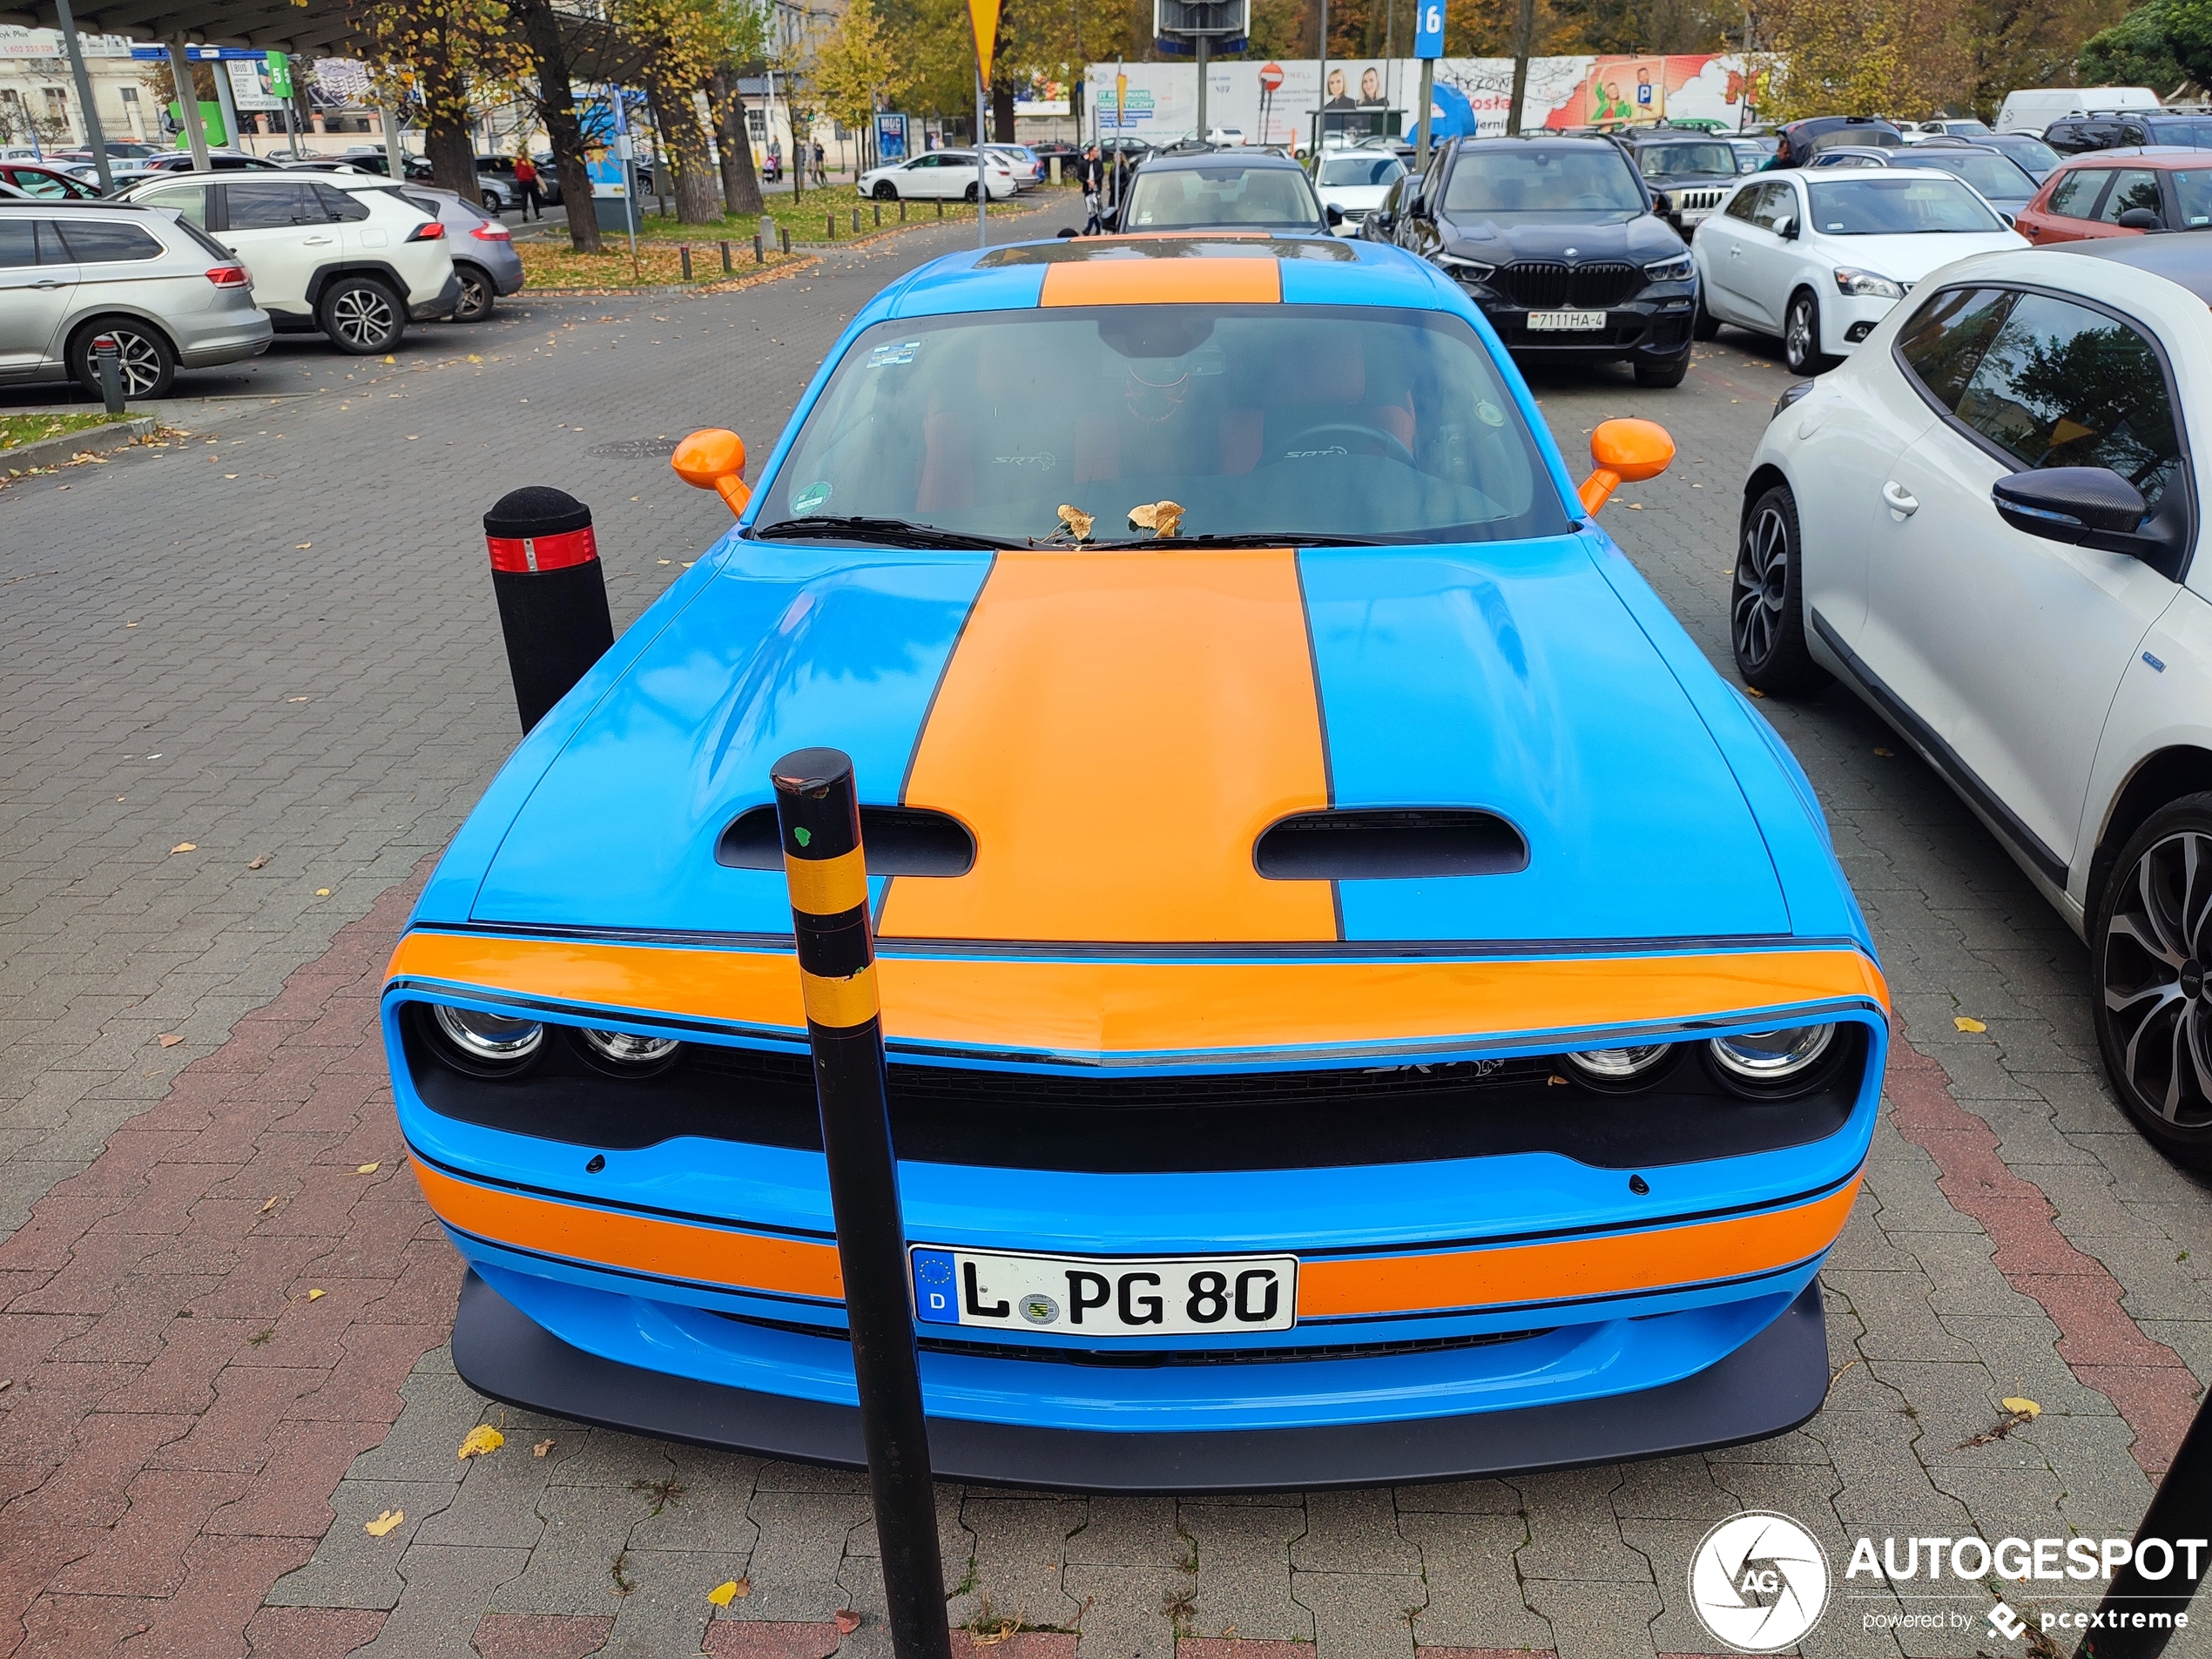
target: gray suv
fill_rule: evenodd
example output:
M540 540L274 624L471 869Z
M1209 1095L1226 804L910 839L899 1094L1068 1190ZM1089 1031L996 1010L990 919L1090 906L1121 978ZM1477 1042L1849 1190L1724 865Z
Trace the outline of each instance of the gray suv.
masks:
M173 212L122 204L0 200L0 383L74 379L97 392L91 342L104 333L118 340L126 395L141 400L166 395L179 368L209 367L256 355L268 347L273 332L270 317L254 304L249 274L239 260Z

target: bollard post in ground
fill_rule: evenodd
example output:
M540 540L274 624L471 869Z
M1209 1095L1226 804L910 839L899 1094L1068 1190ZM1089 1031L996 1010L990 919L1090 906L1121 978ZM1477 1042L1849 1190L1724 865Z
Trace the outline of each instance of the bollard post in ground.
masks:
M103 334L94 339L91 347L91 355L106 414L111 417L120 417L125 413L125 399L121 376L118 342L113 335Z
M852 226L853 234L857 236L863 233L860 219L860 211L857 204L852 210Z
M733 269L732 248L731 245L726 239L718 243L723 269L725 273L731 273Z
M772 770L833 1209L893 1647L896 1659L950 1659L950 1642L896 1162L888 1119L885 1055L868 913L868 890L852 762L839 750L816 748L786 754Z
M2098 1618L2112 1620L2114 1629L2091 1628L2078 1647L2076 1659L2155 1659L2166 1649L2178 1619L2185 1616L2212 1557L2212 1416L2201 1405L2136 1533L2128 1562L2112 1576L2098 1611ZM2147 1547L2155 1550L2162 1570L2151 1575L2142 1560ZM2162 1619L2165 1629L2147 1628Z
M874 226L880 228L882 224L882 211L880 200L873 204L873 212Z
M941 219L944 216L944 199L941 197L936 199L936 209L937 216Z
M509 493L482 516L492 577L523 729L527 734L612 644L613 635L604 581L589 508L557 489L531 485Z
M901 196L899 200L899 222L902 224L906 223L907 219L907 206L906 199Z
M834 242L837 229L835 213L833 212L826 215L826 239Z
M791 234L787 227L779 231L782 253L787 256L792 253L792 244Z
M762 236L759 231L756 230L752 242L756 266L765 264L765 253Z
M693 280L691 249L687 246L680 246L679 249L682 279L686 281Z

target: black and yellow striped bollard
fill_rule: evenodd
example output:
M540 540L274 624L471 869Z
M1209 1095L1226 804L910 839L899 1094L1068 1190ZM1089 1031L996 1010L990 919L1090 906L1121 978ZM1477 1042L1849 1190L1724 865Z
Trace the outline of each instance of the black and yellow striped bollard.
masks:
M772 769L812 1057L894 1649L898 1659L950 1659L949 1635L895 1157L887 1113L885 1055L853 764L841 751L815 747L786 754Z

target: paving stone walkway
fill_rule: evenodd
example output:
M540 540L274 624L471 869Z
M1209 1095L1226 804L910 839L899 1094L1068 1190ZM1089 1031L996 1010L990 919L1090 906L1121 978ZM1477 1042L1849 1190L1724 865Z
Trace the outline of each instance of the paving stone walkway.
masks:
M405 1176L374 1029L374 992L414 882L512 740L512 718L472 519L504 487L551 476L593 502L624 621L727 521L649 462L590 455L604 442L724 422L765 439L856 300L942 236L934 230L801 279L715 300L530 307L462 354L439 335L377 369L299 355L265 365L327 389L231 408L206 442L0 492L0 1655L731 1655L750 1659L876 1659L888 1651L865 1490L854 1476L636 1440L493 1406L461 1385L444 1351L459 1266ZM1834 693L1764 709L1811 772L1882 948L1901 1018L1888 1102L1857 1211L1824 1274L1835 1380L1827 1408L1796 1434L1704 1456L1494 1482L1190 1501L943 1489L939 1511L956 1622L996 1635L1006 1659L1458 1659L1525 1650L1592 1659L1712 1651L1683 1593L1689 1553L1712 1522L1743 1507L1781 1509L1814 1529L1839 1569L1856 1535L2128 1534L2212 1365L2211 1234L2202 1187L2148 1150L2107 1097L2087 1022L2083 951L1948 792L1856 705ZM1603 415L1659 413L1683 444L1673 473L1615 497L1610 525L1716 661L1740 468L1783 377L1733 334L1659 398L1602 377L1541 376L1537 393L1570 455ZM1900 1637L1865 1620L1920 1605L1858 1580L1804 1646L1806 1655L2026 1653L1981 1622L1987 1598L1952 1597L1970 1628ZM2034 1422L1986 1439L2018 1394L2044 1407ZM480 1422L506 1437L489 1455L455 1455Z

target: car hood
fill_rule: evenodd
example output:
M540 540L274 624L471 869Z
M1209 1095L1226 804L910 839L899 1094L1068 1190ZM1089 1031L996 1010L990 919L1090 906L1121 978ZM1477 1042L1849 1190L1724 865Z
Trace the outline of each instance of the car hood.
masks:
M1504 226L1494 221L1446 214L1448 251L1487 262L1576 260L1582 263L1623 260L1642 264L1681 253L1685 246L1676 232L1662 219L1649 214L1623 223L1541 224Z
M594 701L506 826L471 826L470 845L498 842L471 906L476 923L585 929L789 934L789 903L781 871L719 864L716 846L738 813L770 804L769 766L790 750L826 744L853 756L861 801L948 813L974 833L976 857L966 874L878 876L872 884L884 938L1043 942L1565 941L1787 934L1790 914L1758 823L1698 711L1615 583L1637 580L1597 537L1479 547L949 555L783 550L744 542L621 673L579 689ZM1502 817L1527 842L1527 867L1514 873L1406 879L1269 880L1256 869L1255 842L1273 823L1302 812L1407 807L1476 809Z
M1959 233L1851 236L1815 236L1805 239L1807 252L1817 250L1818 257L1831 257L1838 265L1865 270L1912 284L1941 266L1973 254L2016 250L2030 246L2024 238L2008 230L1991 233Z

